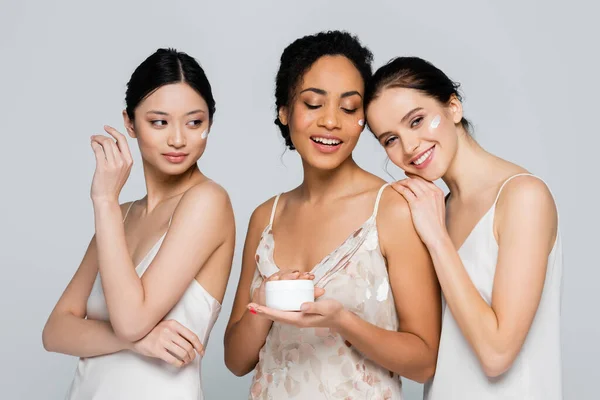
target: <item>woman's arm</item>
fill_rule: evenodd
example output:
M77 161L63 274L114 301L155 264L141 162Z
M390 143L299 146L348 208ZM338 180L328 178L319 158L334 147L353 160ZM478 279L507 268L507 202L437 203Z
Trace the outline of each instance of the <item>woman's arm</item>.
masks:
M389 278L399 320L399 332L382 329L363 320L345 309L340 315L336 330L364 355L378 364L405 377L418 382L426 382L434 375L441 327L441 303L440 290L430 257L427 250L414 229L408 205L404 199L393 191L386 189L382 197L378 220L378 227L381 247L387 260Z
M269 220L270 210L273 203L273 198L257 208L251 216L244 247L241 272L233 307L224 338L225 362L229 370L238 376L242 376L252 371L258 361L258 354L264 343L272 325L272 321L260 318L252 318L247 306L252 297L251 286L256 270L255 254L263 231Z
M493 289L491 306L485 302L470 279L452 242L447 234L440 240L432 241L429 247L440 283L449 307L460 328L477 355L486 374L491 377L498 376L509 369L520 351L531 325L539 304L545 280L548 258L556 238L558 222L555 203L546 185L537 178L523 176L512 179L504 188L496 208L495 225L499 250Z
M291 312L275 310L256 304L250 304L263 318L303 327L327 327L339 333L363 354L376 363L400 375L419 382L425 382L431 378L435 370L441 323L441 307L440 290L430 258L424 245L419 238L413 226L408 205L399 195L387 189L383 194L378 221L378 227L381 245L387 261L390 282L399 319L399 331L390 331L376 326L363 320L343 307L339 301L330 299L304 304L301 312Z
M97 248L95 238L93 238L90 243L81 263L71 281L63 293L49 317L43 331L42 338L44 348L48 351L61 353L81 357L89 357L117 352L132 347L131 343L116 336L109 322L86 319L87 301L98 271L97 264Z
M176 208L171 225L158 253L141 278L137 274L127 248L121 214L117 205L113 199L94 199L94 205L99 267L105 295L112 325L117 335L129 341L136 341L147 335L179 300L199 271L217 249L225 243L234 230L233 212L227 193L215 183L209 181L190 188L183 196Z

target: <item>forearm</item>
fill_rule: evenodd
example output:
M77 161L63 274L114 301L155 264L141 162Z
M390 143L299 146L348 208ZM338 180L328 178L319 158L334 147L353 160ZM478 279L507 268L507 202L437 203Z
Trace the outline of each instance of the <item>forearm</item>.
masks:
M120 208L117 202L101 201L94 201L94 209L99 269L107 304L113 325L117 334L122 334L126 337L135 336L127 327L138 325L134 322L145 314L143 309L144 299L144 289L128 252Z
M430 252L443 293L447 303L464 336L469 342L481 361L485 364L489 358L501 352L501 342L499 338L499 323L496 314L490 305L484 300L471 280L461 260L459 255L449 237L438 241L436 245L429 247Z
M385 368L409 379L419 382L425 382L433 376L437 357L437 347L431 349L423 339L412 333L391 331L380 328L362 319L349 311L345 310L340 314L340 318L335 330L354 347L368 358Z
M265 318L261 318L246 311L240 320L230 326L227 330L224 341L225 353L225 362L229 370L238 376L242 376L252 371L259 359L259 353L264 345L272 325L272 321Z
M110 354L124 350L131 349L132 344L123 339L117 337L108 321L103 321L84 319L71 314L64 314L64 315L53 317L48 323L44 329L43 334L43 341L44 347L47 351L60 353L80 357L92 357L102 355Z

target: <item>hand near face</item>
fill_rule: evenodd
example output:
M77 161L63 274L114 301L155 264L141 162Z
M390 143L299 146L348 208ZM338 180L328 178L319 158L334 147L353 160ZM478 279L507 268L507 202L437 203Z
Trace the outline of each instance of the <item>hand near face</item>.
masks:
M106 200L117 201L120 193L129 176L133 162L129 147L124 136L112 127L105 126L105 131L112 137L108 137L101 135L95 135L91 137L91 145L96 158L96 167L91 188L91 196L93 201Z

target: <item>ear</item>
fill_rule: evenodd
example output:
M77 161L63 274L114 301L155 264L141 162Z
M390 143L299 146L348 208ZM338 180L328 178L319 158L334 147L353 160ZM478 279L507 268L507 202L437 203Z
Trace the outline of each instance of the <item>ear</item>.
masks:
M283 106L279 108L278 113L278 118L281 123L286 126L288 125L288 107L284 106Z
M463 117L463 111L462 104L458 98L454 95L453 94L448 104L448 108L451 114L450 113L451 118L455 124L459 124L461 121Z
M129 117L126 111L124 109L122 113L125 127L130 137L135 139L136 137L134 126L134 124Z

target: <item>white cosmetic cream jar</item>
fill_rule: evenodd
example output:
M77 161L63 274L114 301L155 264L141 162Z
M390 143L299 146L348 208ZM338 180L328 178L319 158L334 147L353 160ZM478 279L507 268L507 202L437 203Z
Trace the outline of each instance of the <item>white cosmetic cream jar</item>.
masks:
M265 286L266 306L275 309L285 311L299 311L302 304L306 302L314 302L314 284L312 280L299 279L297 280L276 280L266 282Z

